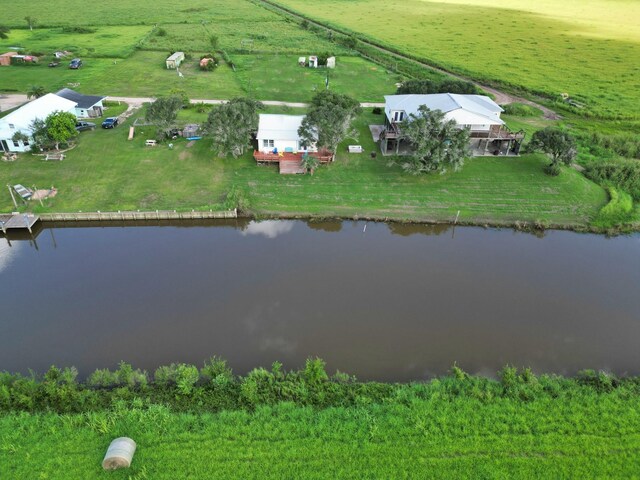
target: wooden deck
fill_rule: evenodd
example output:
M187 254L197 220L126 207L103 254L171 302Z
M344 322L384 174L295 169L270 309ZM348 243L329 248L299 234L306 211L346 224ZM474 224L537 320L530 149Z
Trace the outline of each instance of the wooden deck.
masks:
M306 174L306 169L302 165L302 160L289 159L291 160L281 160L279 163L279 174Z
M266 153L256 150L253 154L254 158L258 164L278 164L280 174L305 174L306 170L302 165L302 160L304 153L281 152L276 154L272 153ZM328 163L332 161L334 155L330 152L310 152L309 155L318 159L320 163Z
M0 214L0 229L4 232L11 229L23 229L31 231L34 224L38 221L40 217L36 215L32 214Z

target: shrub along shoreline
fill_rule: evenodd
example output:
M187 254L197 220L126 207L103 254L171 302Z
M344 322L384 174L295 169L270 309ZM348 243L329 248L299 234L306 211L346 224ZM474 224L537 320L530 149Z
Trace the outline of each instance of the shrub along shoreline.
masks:
M471 375L454 365L449 375L422 382L401 383L361 382L354 377L339 371L330 376L326 371L324 360L310 357L301 370L284 371L280 362L274 362L270 369L256 368L244 376L235 376L223 358L211 357L200 369L193 365L178 363L160 367L151 375L122 361L116 370L98 369L83 381L78 381L78 370L74 367L59 368L52 366L44 375L0 373L0 412L50 412L65 414L108 410L118 401L137 402L142 405L163 404L178 412L200 413L233 410L248 410L284 402L320 408L339 407L352 407L363 402L376 404L395 401L407 395L424 400L437 396L466 398L485 403L507 398L522 403L543 399L549 401L583 395L601 396L611 394L634 401L640 400L640 377L618 377L610 373L585 370L571 378L551 374L535 375L531 370L505 366L495 379Z

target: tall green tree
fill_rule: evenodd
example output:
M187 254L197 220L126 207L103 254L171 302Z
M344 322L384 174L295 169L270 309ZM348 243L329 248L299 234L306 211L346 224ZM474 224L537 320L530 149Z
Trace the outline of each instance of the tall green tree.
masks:
M212 148L221 158L230 154L235 158L243 154L250 142L252 135L258 129L258 110L264 107L262 103L246 98L234 98L228 102L212 108L203 129L206 135L212 138Z
M558 175L560 172L560 164L570 165L576 157L577 153L577 146L575 138L567 132L556 127L546 127L546 128L535 132L533 135L528 147L532 151L541 151L551 158L551 164L544 170L551 175Z
M77 135L77 132L75 128L76 122L76 117L72 113L59 111L51 113L45 120L46 132L48 137L54 144L57 151L59 148L59 144L66 142Z
M339 143L346 138L358 135L352 125L354 120L361 110L358 101L346 95L339 94L328 90L324 90L315 95L308 112L299 128L298 133L304 145L309 146L315 144L319 147L335 152Z
M30 30L33 30L33 28L37 22L37 20L35 17L31 16L25 16L24 19L27 23Z
M9 34L10 30L8 27L0 25L0 39L7 39Z
M47 93L46 89L43 86L39 85L31 85L27 91L27 97L28 99L35 98L39 98L43 96Z
M412 149L412 154L400 164L405 171L416 174L434 172L445 173L449 167L456 171L460 170L464 164L464 160L469 154L469 128L459 128L454 120L445 121L445 114L439 110L430 110L422 104L419 109L417 114L412 114L400 124L400 131L401 139L410 142Z
M178 113L183 105L183 101L178 95L173 95L171 96L158 98L152 103L148 107L145 115L145 119L158 127L158 135L159 139L164 138L169 130L175 126Z

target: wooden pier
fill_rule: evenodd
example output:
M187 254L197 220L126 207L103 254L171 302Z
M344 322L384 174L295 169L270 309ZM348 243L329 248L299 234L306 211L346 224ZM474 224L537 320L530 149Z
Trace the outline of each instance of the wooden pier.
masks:
M0 228L5 235L8 230L27 230L31 233L33 225L40 220L40 216L29 213L13 213L11 214L0 214Z
M58 213L41 214L40 217L45 222L58 221L66 222L73 221L97 221L101 222L108 221L137 221L182 220L217 219L234 219L238 217L236 208L232 210L214 211L213 210L203 211L163 211L159 210L153 211L145 211L89 212L80 212Z

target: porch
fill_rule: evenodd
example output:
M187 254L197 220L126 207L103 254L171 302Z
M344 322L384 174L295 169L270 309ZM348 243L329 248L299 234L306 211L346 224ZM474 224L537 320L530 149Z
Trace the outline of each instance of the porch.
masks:
M306 173L306 169L302 165L302 160L305 152L290 152L268 153L254 150L253 156L258 165L278 164L280 174L302 174ZM333 153L328 151L322 151L320 152L309 152L308 155L317 159L322 164L330 163L333 159Z

